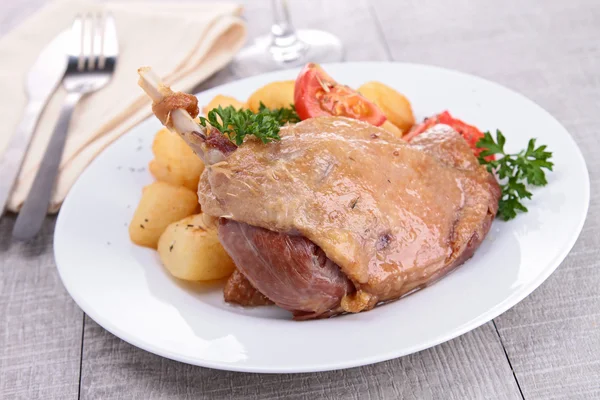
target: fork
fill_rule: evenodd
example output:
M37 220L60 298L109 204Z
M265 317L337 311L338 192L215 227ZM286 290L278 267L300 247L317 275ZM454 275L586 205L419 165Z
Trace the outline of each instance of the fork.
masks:
M100 89L110 81L116 66L118 55L118 44L114 19L110 14L94 14L89 13L84 17L78 15L75 19L71 29L68 53L68 66L62 81L63 85L67 92L66 98L60 113L59 118L29 193L20 211L13 229L12 236L20 240L27 240L35 237L40 230L48 210L51 198L56 181L69 126L73 111L82 96Z

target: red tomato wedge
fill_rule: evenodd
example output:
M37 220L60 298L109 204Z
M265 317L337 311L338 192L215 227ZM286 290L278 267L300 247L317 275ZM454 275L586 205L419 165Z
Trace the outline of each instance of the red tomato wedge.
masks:
M409 141L416 136L422 133L437 124L444 124L448 125L458 132L467 142L477 157L485 149L476 147L476 143L485 135L477 128L451 116L451 115L447 110L441 113L432 117L426 118L420 125L415 125L403 139ZM486 157L487 161L495 159L493 155Z
M297 112L301 120L321 116L342 116L362 120L376 126L382 125L386 120L384 113L374 104L354 90L333 80L318 64L308 63L300 73L295 82L294 101Z

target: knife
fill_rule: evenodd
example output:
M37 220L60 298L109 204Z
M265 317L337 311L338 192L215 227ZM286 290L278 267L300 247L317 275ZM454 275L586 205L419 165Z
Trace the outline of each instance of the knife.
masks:
M45 47L36 60L27 75L26 88L29 100L17 129L0 159L0 170L2 174L0 181L0 218L4 212L7 203L20 171L39 118L46 104L64 75L67 64L67 48L69 31L67 30L56 37Z

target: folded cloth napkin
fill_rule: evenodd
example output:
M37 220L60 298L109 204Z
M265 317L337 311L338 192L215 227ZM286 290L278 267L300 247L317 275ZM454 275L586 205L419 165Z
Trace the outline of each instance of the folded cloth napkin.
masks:
M110 83L104 88L83 98L74 112L55 190L49 211L56 212L76 179L93 158L110 143L151 114L150 102L137 85L137 67L151 65L164 81L178 90L188 91L227 64L244 43L246 34L244 23L239 17L242 8L237 4L215 1L211 3L193 2L185 3L117 2L94 3L87 0L58 0L49 4L0 40L0 93L0 120L4 126L0 130L0 153L4 150L21 117L27 101L25 82L29 68L45 45L60 32L70 27L76 14L109 10L115 18L120 52L116 71ZM26 198L53 130L66 93L61 86L53 96L42 115L8 206L11 211L18 211Z

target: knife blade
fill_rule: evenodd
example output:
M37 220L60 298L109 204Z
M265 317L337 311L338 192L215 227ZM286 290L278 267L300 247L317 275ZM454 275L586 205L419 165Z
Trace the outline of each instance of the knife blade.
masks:
M25 109L21 120L7 147L0 158L0 171L2 171L2 179L0 179L0 216L1 218L21 168L39 118L49 99L64 76L67 64L67 58L68 30L61 33L46 46L39 55L29 71L26 82L26 89L28 97L28 103Z

